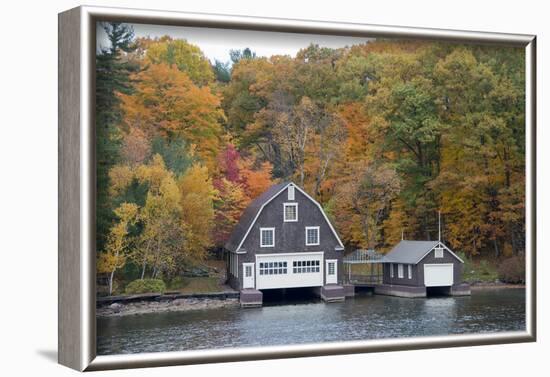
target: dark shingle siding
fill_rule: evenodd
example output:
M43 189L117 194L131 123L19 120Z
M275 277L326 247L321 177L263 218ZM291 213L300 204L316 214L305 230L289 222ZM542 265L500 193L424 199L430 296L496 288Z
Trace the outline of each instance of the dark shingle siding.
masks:
M272 186L266 191L252 201L250 205L244 211L238 223L235 227L230 237L225 246L226 249L230 251L235 252L240 243L243 239L246 233L252 224L256 216L264 204L270 200L281 190L291 182L284 182Z

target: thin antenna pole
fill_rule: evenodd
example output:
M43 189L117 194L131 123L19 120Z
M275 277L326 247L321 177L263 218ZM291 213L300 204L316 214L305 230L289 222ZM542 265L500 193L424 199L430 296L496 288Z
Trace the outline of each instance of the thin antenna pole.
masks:
M438 241L441 242L441 213L442 212L438 211Z

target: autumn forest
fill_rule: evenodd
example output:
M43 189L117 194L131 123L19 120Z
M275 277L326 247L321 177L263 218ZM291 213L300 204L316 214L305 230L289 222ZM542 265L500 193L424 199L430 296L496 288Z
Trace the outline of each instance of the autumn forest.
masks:
M131 25L113 23L97 25L104 28L110 44L97 50L96 63L97 246L97 271L109 276L112 291L113 278L138 279L142 278L165 279L222 254L223 245L246 206L273 183L293 181L321 203L348 250L369 249L386 252L401 239L438 239L438 214L440 210L444 242L467 257L503 259L523 255L525 247L525 66L523 49L419 41L378 39L342 48L326 48L311 43L293 56L258 57L252 49L231 50L226 62L211 62L199 47L181 39L136 37Z

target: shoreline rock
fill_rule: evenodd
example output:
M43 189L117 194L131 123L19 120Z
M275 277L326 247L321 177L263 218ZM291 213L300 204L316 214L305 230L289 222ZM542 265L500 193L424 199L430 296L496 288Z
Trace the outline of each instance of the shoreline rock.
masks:
M204 298L177 298L179 299L160 301L144 301L124 303L115 302L107 306L101 306L96 308L96 317L111 317L133 315L153 313L178 312L223 308L232 306L239 307L239 300L235 298L220 299Z
M467 283L470 284L471 289L488 289L509 288L526 288L525 284L513 284L501 282L497 282L477 282Z

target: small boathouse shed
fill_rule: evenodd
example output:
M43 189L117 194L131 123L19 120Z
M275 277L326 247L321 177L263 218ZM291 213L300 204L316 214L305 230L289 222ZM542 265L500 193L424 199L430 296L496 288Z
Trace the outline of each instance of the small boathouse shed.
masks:
M382 284L375 289L375 293L407 297L425 297L429 289L436 288L449 295L470 295L470 289L468 285L462 283L463 260L441 241L425 241L401 240L383 259L383 271Z

